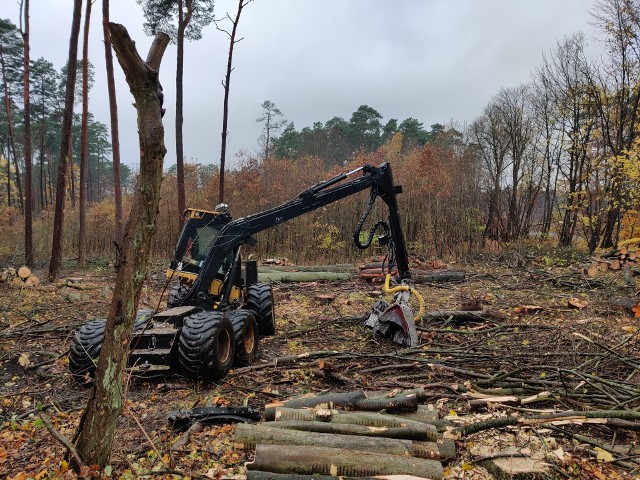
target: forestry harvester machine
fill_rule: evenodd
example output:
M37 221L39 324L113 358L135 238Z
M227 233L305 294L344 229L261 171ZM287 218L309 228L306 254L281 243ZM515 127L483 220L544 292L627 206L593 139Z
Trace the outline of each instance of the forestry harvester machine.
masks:
M258 283L256 262L249 261L241 268L241 246L255 244L255 234L369 188L370 200L355 229L354 242L358 248L364 249L371 245L376 231L383 230L378 237L379 244L388 248L388 273L396 266L398 274L393 280L396 286L390 287L391 275L387 273L384 291L395 294L393 304L378 300L366 322L374 331L403 345L412 346L418 343L413 313L409 305L409 298L412 293L418 298L422 310L422 299L412 286L407 251L398 213L396 195L403 190L394 184L391 167L387 162L377 167L365 165L312 186L292 200L274 208L233 221L226 205L218 205L214 211L187 209L186 217L167 276L179 280L179 285L169 291L166 310L155 313L149 310L140 310L136 317L130 346L129 369L142 372L176 371L194 379L219 380L233 367L251 364L257 358L259 336L275 334L274 303L271 284ZM75 379L82 380L94 373L104 334L106 320L98 319L82 325L72 339L69 356L69 367ZM388 221L380 220L365 235L360 233L377 196L381 198L389 210ZM348 179L361 171L361 176Z

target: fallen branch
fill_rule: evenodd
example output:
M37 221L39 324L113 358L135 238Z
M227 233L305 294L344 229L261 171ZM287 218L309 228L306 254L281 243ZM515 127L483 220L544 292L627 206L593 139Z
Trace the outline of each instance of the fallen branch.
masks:
M51 421L45 413L39 411L39 416L50 434L67 449L72 458L74 465L74 470L81 472L88 467L85 465L75 447L71 442L54 427Z

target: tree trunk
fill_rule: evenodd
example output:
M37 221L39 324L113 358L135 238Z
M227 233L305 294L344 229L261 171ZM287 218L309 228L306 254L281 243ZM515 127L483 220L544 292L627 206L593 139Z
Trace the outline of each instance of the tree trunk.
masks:
M24 45L23 88L24 133L25 188L24 217L25 232L24 237L24 246L25 264L32 265L34 260L32 219L33 207L32 164L32 143L30 112L30 75L29 8L29 0L24 0L24 29L22 33Z
M10 180L11 172L11 166L9 150L9 146L7 144L7 153L6 158L7 164L6 162L7 168L7 181L6 185L7 191L7 206L11 208L11 178Z
M70 148L76 73L78 42L80 27L82 0L74 0L72 27L70 38L65 91L65 105L62 123L60 153L56 185L55 209L51 258L49 266L49 281L54 280L59 275L61 267L65 200L66 200L66 182L68 155Z
M246 465L249 470L262 470L278 473L327 474L344 476L363 477L379 475L402 474L433 479L440 479L443 475L443 469L440 461L377 453L373 455L367 451L347 450L334 448L318 447L288 446L284 448L278 445L259 445L256 449L255 461Z
M110 123L112 150L112 156L115 210L115 230L114 241L119 245L122 238L123 221L121 180L120 175L120 160L119 133L117 104L111 47L111 40L109 28L109 0L103 0L102 8L103 16L103 31L105 50L105 59L110 112Z
M175 119L176 163L177 196L178 206L179 224L182 224L182 215L186 208L185 191L184 166L183 134L182 130L183 124L183 72L184 50L184 34L186 26L184 22L184 9L183 0L178 0L178 18L177 41L176 86L176 114Z
M86 228L87 206L87 192L89 161L88 132L88 46L89 37L91 8L92 0L87 0L85 14L83 45L82 70L82 110L80 152L80 174L79 197L79 227L78 250L78 265L82 268L86 267Z
M122 25L109 23L113 46L133 96L138 114L138 127L140 147L140 171L130 214L124 233L122 249L116 268L116 280L94 384L79 426L77 436L78 453L87 464L96 464L103 468L108 462L117 420L122 408L122 393L123 376L127 361L135 314L143 283L147 272L151 239L156 229L156 219L159 206L163 159L166 152L162 119L162 100L158 72L163 54L170 38L164 33L157 34L145 62L139 55L132 40Z
M13 161L16 173L16 184L18 191L18 202L22 209L24 205L24 201L17 157L16 153L14 129L11 108L11 104L9 95L8 84L6 78L6 69L2 47L0 44L0 67L2 68L5 109L7 120L8 140ZM10 169L8 169L8 177L10 177Z
M224 185L226 154L226 149L228 129L228 105L230 86L230 80L232 69L233 49L234 49L237 27L242 10L245 5L245 0L239 0L237 13L235 18L232 22L233 26L230 36L230 41L227 68L225 79L223 83L224 89L223 116L223 123L221 147L220 170L219 193L219 203L224 203Z
M69 150L68 154L69 168L70 173L69 178L70 198L71 204L71 208L75 210L76 204L76 199L75 176L75 165L74 156L73 135L73 131L71 131L70 135Z
M39 164L39 183L40 205L40 209L44 210L46 203L46 187L44 173L44 118L41 118L40 133L40 141Z

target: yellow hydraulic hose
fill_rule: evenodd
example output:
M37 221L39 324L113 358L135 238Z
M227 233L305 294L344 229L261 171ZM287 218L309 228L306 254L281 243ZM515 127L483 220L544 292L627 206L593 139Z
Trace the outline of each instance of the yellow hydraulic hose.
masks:
M407 285L399 285L395 287L391 288L390 285L391 274L387 274L385 280L383 291L390 294L399 292L404 291L408 291L417 297L419 304L419 308L417 313L415 316L416 319L421 319L424 312L425 307L424 300L421 294L414 288Z

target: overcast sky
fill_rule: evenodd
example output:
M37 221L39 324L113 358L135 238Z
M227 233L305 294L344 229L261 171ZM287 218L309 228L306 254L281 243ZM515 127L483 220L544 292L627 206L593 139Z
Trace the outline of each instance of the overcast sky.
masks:
M501 87L511 87L528 81L530 73L540 62L542 53L550 50L564 37L581 30L592 44L595 35L588 11L594 1L590 0L256 0L245 8L239 23L239 35L245 38L235 46L230 98L228 162L233 162L238 150L256 152L262 126L255 121L261 114L260 104L267 99L275 103L287 120L294 122L297 129L340 116L348 120L359 105L367 104L381 113L383 120L415 117L428 129L433 123L466 122L473 120ZM229 39L212 25L206 28L201 41L186 44L184 72L184 151L188 162L219 163L223 91L221 81L225 74ZM40 0L31 2L31 58L45 57L59 68L66 62L72 7L72 0ZM99 121L109 124L101 22L101 0L94 3L89 57L96 68L96 81L90 96L90 110ZM122 160L130 165L138 164L137 131L132 98L120 69L116 65ZM160 73L165 94L166 168L175 162L174 123L175 101L175 46L171 45L165 54ZM144 58L152 40L143 34L141 9L134 0L111 0L111 20L125 25ZM0 16L18 23L18 1L0 0ZM237 0L217 0L216 16L235 15Z

